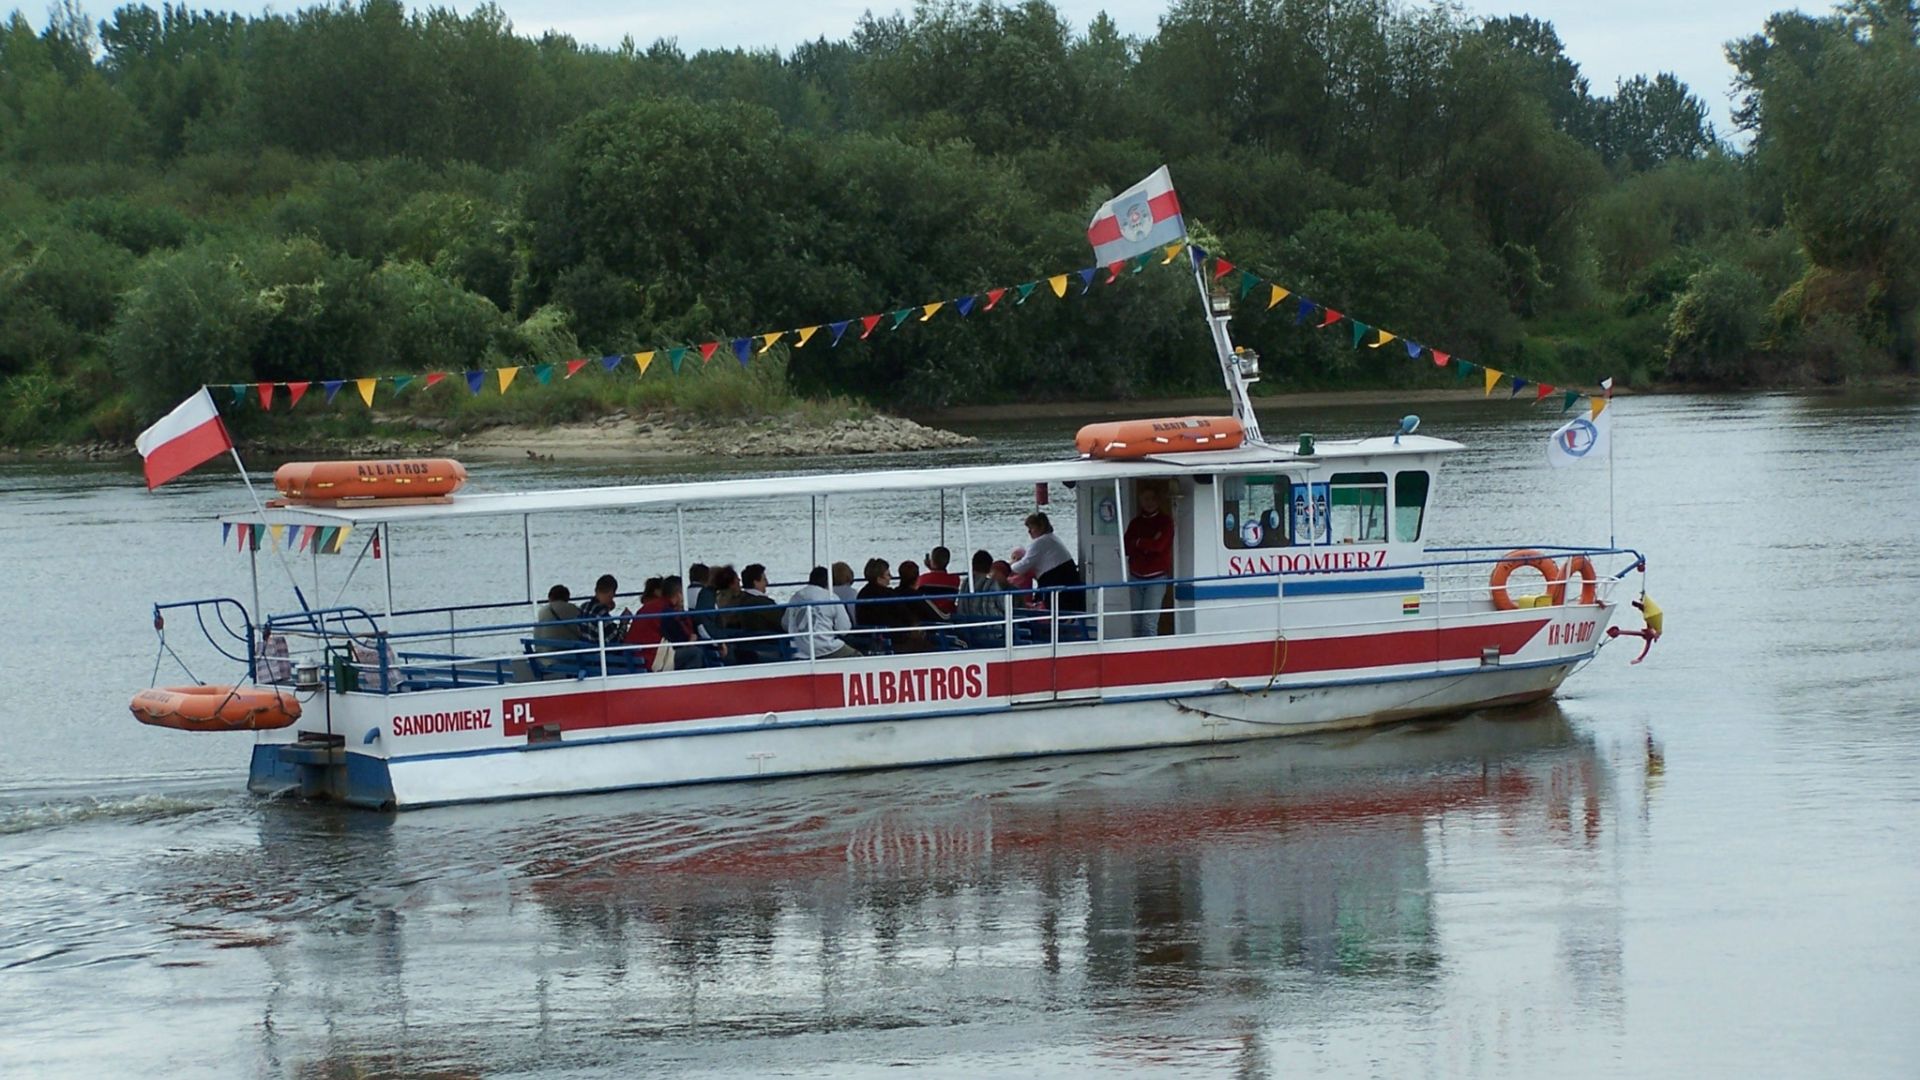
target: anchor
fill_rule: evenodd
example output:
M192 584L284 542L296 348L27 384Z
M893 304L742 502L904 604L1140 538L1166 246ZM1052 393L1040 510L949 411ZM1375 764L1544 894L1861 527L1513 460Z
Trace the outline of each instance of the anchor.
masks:
M1607 631L1609 639L1627 636L1643 638L1644 643L1642 651L1630 664L1637 665L1647 657L1653 644L1661 637L1663 630L1663 611L1644 591L1639 599L1632 601L1632 606L1640 610L1645 625L1639 630L1623 630L1617 626L1610 626Z

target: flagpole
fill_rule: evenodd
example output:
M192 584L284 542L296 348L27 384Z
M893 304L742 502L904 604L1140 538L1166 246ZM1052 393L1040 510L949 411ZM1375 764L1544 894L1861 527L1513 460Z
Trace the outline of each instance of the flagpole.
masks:
M266 528L266 508L251 480L242 460L230 432L226 432L229 452L236 465L237 470L262 522L262 526ZM284 556L269 534L267 541L273 550L277 561L282 567L294 592L295 597L301 601L303 609L307 606L302 596L295 576ZM256 576L255 617L257 622L260 618ZM202 390L211 397L210 387L203 385ZM221 424L224 431L225 425L222 419Z
M1609 521L1609 548L1617 547L1617 533L1615 527L1614 435L1609 429L1607 433L1608 451ZM1609 421L1609 428L1617 421L1617 412L1615 421ZM1610 389L1607 399L1610 405Z

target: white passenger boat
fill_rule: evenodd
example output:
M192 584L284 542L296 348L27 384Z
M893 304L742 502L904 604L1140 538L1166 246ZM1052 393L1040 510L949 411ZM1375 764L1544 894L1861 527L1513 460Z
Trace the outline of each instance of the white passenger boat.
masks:
M664 671L659 648L604 641L593 619L569 647L538 639L531 542L526 544L525 595L494 603L397 610L354 608L307 609L268 616L230 599L159 606L155 617L189 609L270 698L230 726L257 729L249 787L393 808L717 781L1228 741L1451 714L1545 698L1601 648L1616 613L1615 591L1645 562L1636 551L1608 546L1434 547L1426 533L1455 443L1403 430L1401 435L1279 446L1262 439L1246 393L1258 363L1227 340L1224 310L1209 314L1235 417L1082 433L1084 454L1005 465L904 469L505 493L325 499L305 490L299 502L225 519L238 526L350 528L386 545L418 530L470 531L481 518L517 519L516 547L539 520L589 514L656 515L673 524L680 570L688 566L682 509L736 507L741 522L783 513L812 524L816 548L772 563L773 580L804 581L816 561L871 554L869 543L833 552L833 510L874 496L942 492L942 515L915 553L942 537L988 535L970 511L986 497L1048 503L1077 563L1078 584L993 591L963 598L974 618L844 635L860 655L813 657L803 635L758 634L697 646L712 660L758 650L763 661ZM1137 590L1127 574L1126 526L1149 488L1173 516L1172 576ZM1546 591L1525 598L1509 592L1508 576L1523 566L1543 572ZM196 704L186 697L142 719L186 727L164 711ZM1181 436L1198 429L1229 430L1232 439ZM409 468L381 467L363 477L406 476ZM882 602L855 612L884 624Z

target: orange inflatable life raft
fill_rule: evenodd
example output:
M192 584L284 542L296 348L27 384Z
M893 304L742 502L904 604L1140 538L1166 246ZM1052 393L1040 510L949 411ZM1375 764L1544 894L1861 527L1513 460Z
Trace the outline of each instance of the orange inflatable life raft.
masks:
M1241 421L1231 417L1179 417L1099 423L1082 427L1075 436L1076 450L1084 456L1096 459L1134 459L1165 453L1235 449L1244 443L1245 431Z
M289 689L252 686L203 685L182 687L150 688L136 693L130 703L131 712L141 723L186 731L238 731L279 729L292 725L301 717L301 705Z
M449 458L354 461L298 462L282 465L274 475L275 488L284 500L303 503L360 500L440 498L456 492L468 479L465 466Z

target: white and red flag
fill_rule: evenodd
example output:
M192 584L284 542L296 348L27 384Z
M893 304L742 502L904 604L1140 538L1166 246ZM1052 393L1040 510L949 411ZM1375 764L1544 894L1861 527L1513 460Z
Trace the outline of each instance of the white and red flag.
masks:
M1166 167L1162 166L1142 181L1105 203L1097 210L1088 227L1088 238L1094 249L1096 263L1104 267L1184 239L1186 232L1179 203Z
M233 443L208 390L204 387L140 434L135 444L143 458L145 474L149 489L155 489L232 448Z

